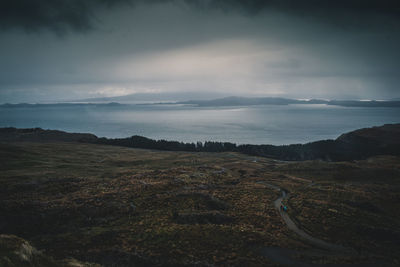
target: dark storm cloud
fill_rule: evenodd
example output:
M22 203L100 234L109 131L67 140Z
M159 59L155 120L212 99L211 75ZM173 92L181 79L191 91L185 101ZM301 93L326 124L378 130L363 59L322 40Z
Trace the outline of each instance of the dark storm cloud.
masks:
M81 31L86 31L92 29L92 23L95 18L94 12L99 8L111 8L123 4L131 3L131 0L3 0L0 5L0 26L2 29L21 28L28 31L35 31L44 29L48 29L58 33L62 33L68 30Z
M0 0L0 101L40 101L44 99L75 99L93 96L118 95L135 92L199 92L210 90L226 95L276 95L305 98L313 97L332 98L368 98L385 99L399 97L400 69L400 29L399 8L394 1L379 1L268 0L42 0Z
M202 8L219 8L228 11L232 9L236 9L255 14L266 9L274 9L292 13L302 14L311 14L338 15L350 13L354 15L365 13L370 14L384 14L388 15L399 16L399 5L398 1L392 0L185 0L185 2Z
M400 3L396 0L207 0L185 0L185 2L200 9L205 11L214 9L221 10L226 13L233 12L237 12L247 16L257 16L262 15L267 12L279 12L290 16L311 19L331 25L337 26L343 29L360 28L370 29L379 27L383 20L387 23L389 27L397 27L400 20Z
M363 0L338 0L334 1L306 0L301 1L297 0L146 0L33 0L2 0L0 6L0 29L22 28L27 31L36 31L44 29L51 30L57 33L64 33L69 30L84 32L93 29L94 21L98 20L95 13L100 9L110 9L117 6L143 4L170 3L188 6L202 11L219 10L226 12L237 12L248 15L256 15L266 11L277 11L296 16L304 16L341 24L365 24L370 19L376 17L389 17L398 20L400 16L400 5L398 1L388 0L371 1Z

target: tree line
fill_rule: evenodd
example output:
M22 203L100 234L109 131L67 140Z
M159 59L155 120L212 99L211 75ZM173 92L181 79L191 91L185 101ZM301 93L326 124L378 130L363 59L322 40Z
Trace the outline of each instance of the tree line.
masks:
M378 127L362 129L347 133L334 140L324 140L303 144L281 145L277 146L273 145L257 145L245 144L239 145L228 142L219 142L211 141L192 143L187 143L175 141L161 140L155 140L141 136L136 135L126 138L99 138L92 134L70 133L54 130L44 130L40 128L23 129L19 129L11 127L5 128L0 128L0 142L18 142L22 141L35 142L76 142L112 145L137 148L173 151L204 152L237 152L255 156L260 156L289 161L302 160L311 160L318 159L332 161L363 159L376 155L400 155L400 124L394 124Z
M291 161L300 160L311 160L318 159L332 161L362 159L378 154L400 155L400 149L399 145L386 147L382 147L379 143L374 143L367 140L359 139L348 142L340 140L325 140L303 144L282 145L278 146L272 145L255 145L247 144L239 145L228 142L217 142L211 141L192 143L187 143L175 141L159 140L155 140L141 136L136 135L128 138L118 138L114 139L104 138L97 138L94 143L121 146L136 148L150 149L172 151L205 152L237 152L255 156L259 156Z

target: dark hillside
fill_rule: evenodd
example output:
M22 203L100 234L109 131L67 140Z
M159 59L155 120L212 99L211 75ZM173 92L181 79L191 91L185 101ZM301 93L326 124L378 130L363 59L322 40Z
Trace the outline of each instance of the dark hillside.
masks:
M317 159L329 161L337 161L363 159L373 156L380 155L400 155L400 124L388 124L378 127L366 128L346 133L334 140L324 140L303 144L297 144L277 146L271 145L238 145L227 142L208 142L186 143L174 141L160 140L155 140L140 136L134 136L127 138L99 138L91 134L69 133L53 130L44 130L39 128L29 129L4 128L0 129L0 142L15 142L19 141L36 142L74 142L91 143L111 145L138 148L172 151L211 152L239 152L251 155L267 157L282 160L296 161L301 160L313 160Z
M39 128L19 129L12 127L6 128L0 128L0 142L17 142L21 141L26 142L94 142L97 138L94 134L81 133L68 133L63 131L55 130L46 130Z

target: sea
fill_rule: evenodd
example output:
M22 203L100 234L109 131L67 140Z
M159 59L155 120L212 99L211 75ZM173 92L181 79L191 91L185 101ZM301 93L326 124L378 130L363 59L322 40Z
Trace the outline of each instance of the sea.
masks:
M313 104L243 106L221 107L201 107L189 105L167 104L143 104L137 105L97 104L82 104L78 105L62 105L0 106L0 127L37 128L62 130L69 132L92 133L100 137L119 138L139 135L155 139L173 140L182 142L213 141L230 142L238 144L272 144L277 145L286 144L305 143L319 140L334 139L344 133L361 128L376 126L391 123L400 123L400 108L383 108L347 107Z

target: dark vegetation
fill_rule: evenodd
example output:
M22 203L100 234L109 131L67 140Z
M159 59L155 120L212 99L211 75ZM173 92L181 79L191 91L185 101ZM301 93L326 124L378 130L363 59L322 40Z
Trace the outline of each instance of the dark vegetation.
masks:
M293 251L284 257L290 258L294 266L399 266L400 209L400 157L387 156L371 157L366 160L341 162L311 161L287 162L229 152L221 153L204 153L161 151L74 142L10 142L0 144L0 233L7 236L0 235L0 266L63 266L64 259L74 259L69 266L93 266L82 261L105 266L281 266L268 254L262 254L258 250L270 248L274 251ZM320 239L351 248L351 253L340 254L315 248L286 227L273 203L281 193L266 184L283 188L291 194L284 204L288 206L288 213L303 230Z
M0 141L21 141L46 142L53 141L90 143L112 145L128 147L172 151L205 152L238 152L250 155L268 157L281 160L313 160L317 159L331 161L335 161L365 159L371 156L380 155L400 155L400 124L388 124L383 126L362 129L347 133L334 140L325 140L303 144L281 145L282 146L268 145L252 145L248 144L242 145L226 142L208 142L187 143L163 140L155 140L136 135L128 138L118 138L114 139L106 138L99 138L91 134L81 134L50 130L44 130L39 128L29 129L4 128L0 129Z

